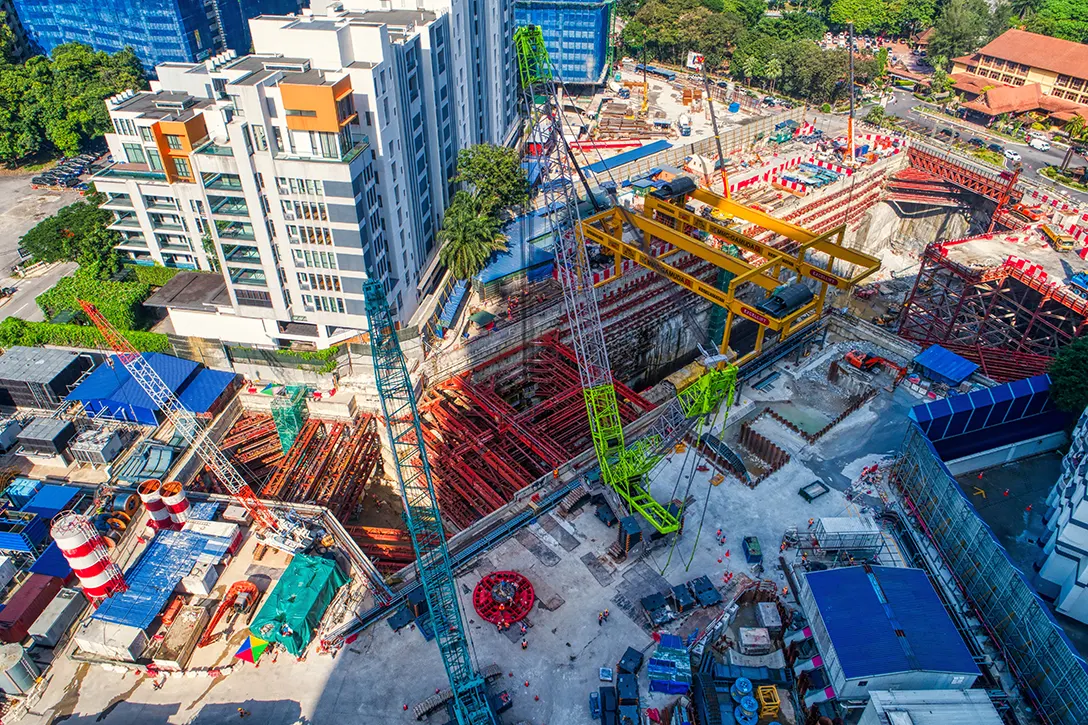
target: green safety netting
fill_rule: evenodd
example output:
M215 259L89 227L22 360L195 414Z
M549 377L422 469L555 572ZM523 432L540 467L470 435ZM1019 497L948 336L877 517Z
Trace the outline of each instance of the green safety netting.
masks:
M311 641L326 610L339 590L348 580L335 562L327 559L299 554L295 556L265 601L250 627L252 633L265 640L282 644L287 651L296 656L300 656Z

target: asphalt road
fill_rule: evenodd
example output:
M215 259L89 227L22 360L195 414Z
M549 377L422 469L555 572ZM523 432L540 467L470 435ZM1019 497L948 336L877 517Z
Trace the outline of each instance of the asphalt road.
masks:
M1088 202L1088 194L1076 191L1054 184L1044 177L1036 173L1040 169L1053 165L1060 165L1065 155L1065 148L1056 146L1045 152L1032 148L1025 143L1011 142L1006 139L988 134L982 127L962 121L957 123L947 122L919 112L916 107L923 104L912 95L904 92L895 92L893 100L885 108L885 112L921 125L928 129L935 136L942 128L960 132L961 139L966 140L973 137L981 138L988 143L994 142L1021 154L1022 176L1034 183L1051 188L1056 191L1080 202ZM858 116L863 117L868 108L863 112L859 112ZM938 137L933 139L937 143L941 143Z
M61 278L75 271L77 264L69 262L49 265L33 272L27 278L14 278L8 277L0 280L0 287L15 287L18 291L0 305L0 320L13 316L29 321L44 321L44 316L34 299L50 288Z

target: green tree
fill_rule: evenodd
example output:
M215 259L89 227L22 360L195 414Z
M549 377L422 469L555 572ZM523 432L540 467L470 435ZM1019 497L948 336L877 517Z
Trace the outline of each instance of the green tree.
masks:
M852 22L856 32L862 33L881 26L887 22L887 7L884 0L834 0L830 6L829 17L832 22L841 25L845 25Z
M988 26L988 37L991 39L998 36L1010 28L1013 23L1015 12L1011 4L1005 0L1000 0L991 8Z
M1065 124L1064 129L1071 141L1083 141L1088 140L1088 127L1083 117L1079 115L1075 115L1070 121ZM1064 155L1060 167L1063 172L1067 169L1073 157L1073 144L1071 144Z
M500 233L501 223L492 212L487 202L466 191L458 191L445 212L442 226L437 236L442 244L439 255L441 261L456 279L469 279L478 273L487 263L495 252L501 252L507 249L505 236Z
M94 51L87 45L71 43L55 47L50 56L36 56L21 64L0 64L0 160L10 165L42 152L56 152L68 155L76 154L86 142L110 130L111 126L104 99L124 90L146 88L141 65L132 51L127 49L115 54Z
M520 158L515 150L486 143L473 146L459 151L457 165L458 174L455 180L463 185L480 200L482 207L489 213L499 213L513 206L525 204L528 200L529 189L526 172L522 167Z
M880 127L885 122L886 116L884 109L878 105L871 108L863 119L867 123Z
M1077 415L1081 414L1088 405L1088 337L1082 336L1074 340L1061 349L1051 363L1049 373L1051 381L1050 388L1050 397L1061 410Z
M743 72L743 77L749 82L762 74L762 64L759 58L754 55L748 55L740 66Z
M1088 43L1088 4L1082 0L1041 0L1036 9L1034 14L1027 22L1027 30L1080 43Z
M989 36L991 14L986 0L949 0L934 23L934 33L929 45L930 56L942 56L947 59L957 57L972 52L985 43Z
M937 0L890 0L888 4L888 13L887 24L890 30L896 31L907 37L920 32L924 29L932 26L937 10Z
M723 8L724 12L733 12L739 14L746 22L749 27L756 26L766 13L767 7L766 0L725 0Z
M102 196L94 195L83 201L62 208L55 215L42 220L21 238L20 244L38 260L46 262L69 261L77 262L93 271L96 278L107 277L117 270L116 255L113 248L121 240L117 233L105 228L114 218L111 212L99 208Z

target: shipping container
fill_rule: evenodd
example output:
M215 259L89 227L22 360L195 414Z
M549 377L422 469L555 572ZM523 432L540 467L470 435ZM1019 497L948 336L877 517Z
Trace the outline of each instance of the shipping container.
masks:
M87 603L81 593L74 589L62 588L29 628L28 633L33 638L36 645L44 647L55 647L63 635L77 619Z
M39 617L63 586L63 581L55 577L39 574L31 574L16 591L0 613L0 642L19 642L28 636L29 627Z
M133 662L140 658L149 641L144 631L136 627L91 618L75 633L74 640L77 646L86 653L114 660Z
M6 556L0 556L0 592L4 591L13 580L16 573L15 567L10 558Z

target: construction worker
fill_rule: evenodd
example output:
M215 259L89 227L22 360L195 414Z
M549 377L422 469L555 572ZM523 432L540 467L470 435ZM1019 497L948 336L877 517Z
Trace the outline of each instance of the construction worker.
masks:
M521 642L521 649L526 650L528 646L527 641L524 637Z
M244 719L252 714L248 711L241 707L238 707L237 710L239 717Z
M813 517L808 520L808 528L811 529L814 525L815 521Z
M604 616L603 612L599 612L598 615L598 625L600 626L602 625L604 620Z
M608 609L605 609L603 613L603 617L605 621L607 621L609 617L610 613Z

